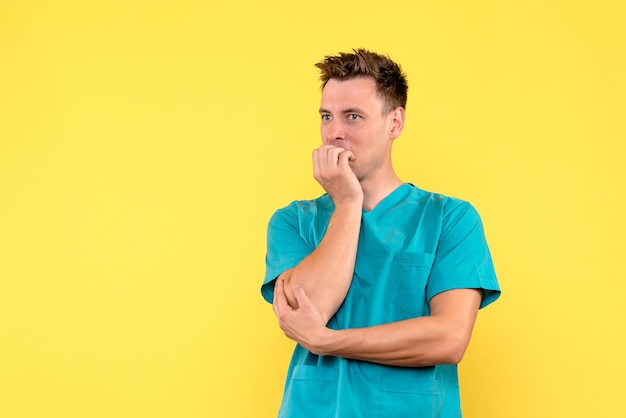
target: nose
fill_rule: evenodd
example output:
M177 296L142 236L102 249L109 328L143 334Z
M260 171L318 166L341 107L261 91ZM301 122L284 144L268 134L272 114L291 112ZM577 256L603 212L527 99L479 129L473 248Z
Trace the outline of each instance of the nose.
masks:
M345 140L346 136L345 130L341 121L334 119L329 121L322 126L322 135L323 139L326 144L331 143L338 141Z

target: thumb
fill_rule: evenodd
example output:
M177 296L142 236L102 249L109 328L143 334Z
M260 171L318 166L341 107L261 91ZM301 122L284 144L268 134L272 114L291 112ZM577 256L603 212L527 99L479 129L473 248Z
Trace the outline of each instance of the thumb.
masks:
M302 302L308 303L309 301L308 297L305 292L304 288L299 285L295 285L293 288L293 293L294 297L298 303L298 307L302 307Z

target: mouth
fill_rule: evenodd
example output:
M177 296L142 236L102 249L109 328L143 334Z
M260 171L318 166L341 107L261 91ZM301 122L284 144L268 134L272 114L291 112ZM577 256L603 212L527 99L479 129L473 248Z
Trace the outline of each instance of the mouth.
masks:
M348 150L346 146L345 147L345 142L337 141L332 141L332 140L328 142L328 145L330 145L334 147L342 148L346 150Z
M351 154L349 161L351 164L356 159L355 155L351 148L347 147L345 142L334 141L330 141L326 144L335 147L340 148L345 151L349 151Z

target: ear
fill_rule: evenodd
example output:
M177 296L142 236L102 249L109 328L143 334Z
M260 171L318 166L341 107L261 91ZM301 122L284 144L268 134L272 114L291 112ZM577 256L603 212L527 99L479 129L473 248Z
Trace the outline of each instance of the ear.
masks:
M389 132L391 140L397 138L402 132L404 127L405 115L405 110L401 107L397 107L391 112L390 117L390 130Z

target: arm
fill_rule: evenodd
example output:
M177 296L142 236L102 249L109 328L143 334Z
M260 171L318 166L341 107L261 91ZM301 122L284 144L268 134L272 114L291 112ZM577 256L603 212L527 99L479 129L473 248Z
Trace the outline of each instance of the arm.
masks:
M305 290L311 303L316 306L321 314L325 325L335 313L345 298L352 279L359 235L362 210L363 194L361 187L348 162L353 154L338 147L323 146L313 152L314 176L332 198L335 208L324 236L317 248L300 262L295 268L287 270L280 275L278 280L284 283L284 293L290 306L298 309L298 302L294 295L293 288L297 286Z
M414 367L430 366L438 364L456 364L461 360L469 342L481 300L481 291L477 289L457 289L443 292L433 297L430 303L431 315L427 317L421 317L369 327L340 330L333 330L326 328L320 315L302 288L297 288L295 293L300 307L296 310L291 309L281 295L282 282L278 281L275 293L274 310L279 320L280 326L288 337L296 341L315 354L337 356L395 366Z

